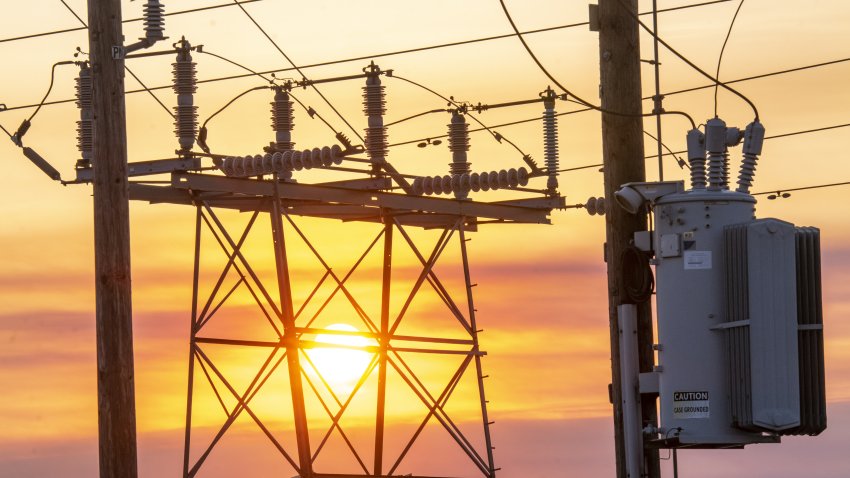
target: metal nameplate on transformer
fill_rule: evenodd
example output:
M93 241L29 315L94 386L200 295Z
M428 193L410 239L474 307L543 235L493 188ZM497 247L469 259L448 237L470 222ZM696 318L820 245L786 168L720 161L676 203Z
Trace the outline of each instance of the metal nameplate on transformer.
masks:
M678 391L673 393L673 417L679 419L690 419L709 418L710 412L709 391Z
M703 270L712 269L712 251L684 251L684 270Z

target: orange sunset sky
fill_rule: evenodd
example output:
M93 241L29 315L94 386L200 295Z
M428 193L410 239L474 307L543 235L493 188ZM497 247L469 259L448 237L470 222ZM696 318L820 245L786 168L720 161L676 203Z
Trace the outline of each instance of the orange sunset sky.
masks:
M606 389L610 374L605 266L602 260L605 219L572 208L552 214L553 225L482 226L469 245L481 337L497 464L505 477L613 476L613 435ZM0 220L0 477L95 476L97 472L97 413L91 187L86 185L63 187L44 177L10 141L0 141L2 163ZM263 0L244 6L295 62L302 65L373 55L378 65L460 101L495 103L533 98L550 84L514 37L386 57L382 53L511 33L498 0L381 0L296 2ZM131 214L136 400L140 476L178 476L182 461L195 212L191 207L133 202ZM850 470L850 262L850 221L845 203L850 186L794 192L790 198L771 201L760 195L756 213L822 229L824 309L829 427L819 438L788 438L780 445L755 445L743 451L689 451L678 454L681 476L850 477ZM850 58L850 3L838 0L746 0L723 57L722 81ZM0 124L12 132L34 109L48 87L50 66L88 47L84 30L17 41L3 39L81 26L60 0L5 1L0 19L0 101L10 109L0 113ZM850 60L735 85L758 105L768 136L848 123ZM850 127L766 140L753 188L757 192L850 181L850 163L845 160ZM207 50L263 72L290 66L236 6L166 18L166 33L173 42L183 36ZM527 35L528 42L555 77L581 97L597 102L599 76L597 34L582 25ZM712 72L738 0L658 14L662 37L703 68ZM269 125L270 92L249 93L209 124L209 143L215 153L255 154L273 138ZM238 420L198 476L268 476L270 470L293 474L250 420ZM177 148L171 119L148 94L126 96L129 161L166 158ZM24 140L70 178L76 158L74 104L44 106ZM336 271L346 271L378 231L377 226L313 220L298 221ZM560 118L560 162L563 169L601 163L600 116L588 112ZM524 31L587 21L587 0L508 0L515 22ZM400 472L434 471L474 476L439 427L429 429ZM420 149L413 144L391 148L389 159L399 170L415 174L445 174L451 155L445 144ZM387 78L387 122L446 105L438 97L397 79ZM518 153L484 133L473 133L469 156L475 171L521 166ZM264 81L251 77L200 85L195 101L202 121L237 94ZM389 428L402 435L428 411L397 383L390 386ZM327 84L320 89L359 131L364 128L359 81ZM602 173L591 168L562 174L560 190L572 205L602 194ZM389 128L390 144L445 134L448 114L432 114ZM198 447L225 418L202 376L196 377ZM663 93L707 84L706 80L662 48L661 84ZM700 123L714 115L713 90L705 89L666 97L665 109L687 111ZM127 64L147 86L170 85L172 56L134 59ZM495 129L542 163L542 125L533 122ZM303 146L332 144L334 136L319 122L296 109L294 139ZM374 257L366 261L354 287L370 308L379 304L380 261ZM294 245L290 266L305 282L293 285L296 297L305 297L316 278L314 258ZM458 421L473 431L479 423L474 392L461 387L450 403ZM490 126L540 116L541 104L482 112L478 118ZM750 110L737 98L721 90L718 113L728 124L743 127L752 119ZM288 426L284 395L272 388L256 408L284 431ZM244 70L209 55L195 54L200 79L243 74ZM220 352L236 383L247 383L259 356ZM261 274L273 274L274 264L267 237L258 237L247 249ZM662 138L674 152L685 148L686 121L664 117ZM367 60L304 69L310 79L360 73ZM49 101L71 98L76 67L59 67ZM425 381L445 384L453 364L436 359L418 364ZM368 436L368 393L348 421L353 436ZM313 91L294 92L338 128L353 136ZM446 312L432 292L415 303L420 321ZM403 285L418 273L413 256L398 253L395 273ZM170 12L229 2L225 0L173 0L164 4ZM460 256L450 247L441 270L452 284ZM207 239L204 265L214 269L225 256ZM250 296L235 295L230 313L250 315ZM122 1L125 19L140 17L143 1ZM665 179L687 178L670 157L664 159ZM653 94L652 66L643 64L643 96ZM143 34L140 21L123 25L128 44ZM237 333L260 337L262 323L245 322ZM695 0L658 0L659 9L699 3ZM419 333L450 328L411 322L410 331ZM642 58L652 58L651 37L641 34ZM155 93L169 107L177 103L170 88ZM85 0L65 0L85 20ZM658 178L657 160L647 160L647 178ZM432 232L413 235L430 252ZM224 214L232 224L244 224L246 215ZM501 192L480 196L484 201L507 197ZM653 2L640 1L640 11L650 11ZM655 135L655 121L649 118L645 129ZM647 155L655 151L655 143L646 138ZM125 89L140 88L130 76ZM575 107L560 101L558 112ZM323 411L308 410L317 421ZM256 233L267 233L267 219ZM394 308L404 299L393 295Z

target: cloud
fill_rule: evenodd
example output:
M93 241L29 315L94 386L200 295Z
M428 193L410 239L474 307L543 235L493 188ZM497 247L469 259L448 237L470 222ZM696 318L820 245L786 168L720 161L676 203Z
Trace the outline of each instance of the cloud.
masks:
M612 423L610 418L544 420L504 419L497 416L492 428L495 464L502 468L500 476L531 478L554 476L612 476L614 472ZM715 478L719 476L737 476L744 470L757 475L778 478L833 478L845 475L850 466L850 457L845 453L850 437L850 401L829 405L830 426L820 437L785 437L782 444L753 445L741 450L682 450L678 455L680 474L695 478ZM23 478L59 475L72 478L96 476L97 452L95 437L84 438L18 442L0 447L0 478ZM202 470L205 477L264 476L277 469L280 476L294 475L280 456L275 453L264 436L252 426L239 426L229 430ZM399 469L402 473L440 471L449 476L478 476L473 473L457 473L467 467L465 455L453 453L454 446L447 434L436 428L422 437ZM181 470L183 435L180 429L139 434L139 468L141 477L173 476ZM373 432L371 427L346 429L354 439L369 442ZM214 430L199 430L195 436L194 458L205 445L205 438ZM672 476L670 459L662 461L662 474ZM333 442L327 452L339 453L340 461L344 460L343 450ZM668 452L661 450L662 458L670 456ZM399 428L391 426L389 432L398 432ZM369 448L367 444L358 448L361 452ZM463 427L476 425L462 422ZM434 461L435 453L441 457Z

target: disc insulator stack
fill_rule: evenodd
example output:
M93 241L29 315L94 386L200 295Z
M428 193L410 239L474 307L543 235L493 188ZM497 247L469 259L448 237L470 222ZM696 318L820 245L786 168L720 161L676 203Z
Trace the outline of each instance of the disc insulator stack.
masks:
M81 154L81 158L76 163L76 168L86 168L91 166L93 146L94 132L92 101L92 74L90 66L86 65L81 67L80 71L76 80L75 90L76 104L80 112L80 119L77 123L77 147Z
M334 145L300 151L294 150L278 151L273 154L228 157L219 163L219 167L228 177L249 177L277 173L281 179L290 179L293 171L299 171L303 169L325 168L342 163L344 155L342 148L338 145Z
M477 173L468 173L439 176L417 177L412 184L413 193L417 195L430 195L453 194L458 198L465 198L469 191L473 192L504 189L512 189L527 185L529 180L529 172L523 167L514 169Z
M275 134L275 149L281 152L293 149L295 143L291 139L291 133L294 126L293 103L290 99L289 94L282 89L278 89L275 94L274 100L271 104L272 108L272 127Z
M181 151L186 152L192 150L198 130L197 108L194 104L194 94L197 90L196 65L191 56L189 43L182 39L176 62L172 64L173 68L173 88L177 96L177 105L174 109L175 113L175 133L178 138Z

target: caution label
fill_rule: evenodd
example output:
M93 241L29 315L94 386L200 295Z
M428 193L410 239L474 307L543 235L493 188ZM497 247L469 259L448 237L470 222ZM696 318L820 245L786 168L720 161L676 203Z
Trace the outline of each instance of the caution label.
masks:
M705 391L678 391L673 393L673 417L679 419L690 419L709 418L710 410L709 392Z

